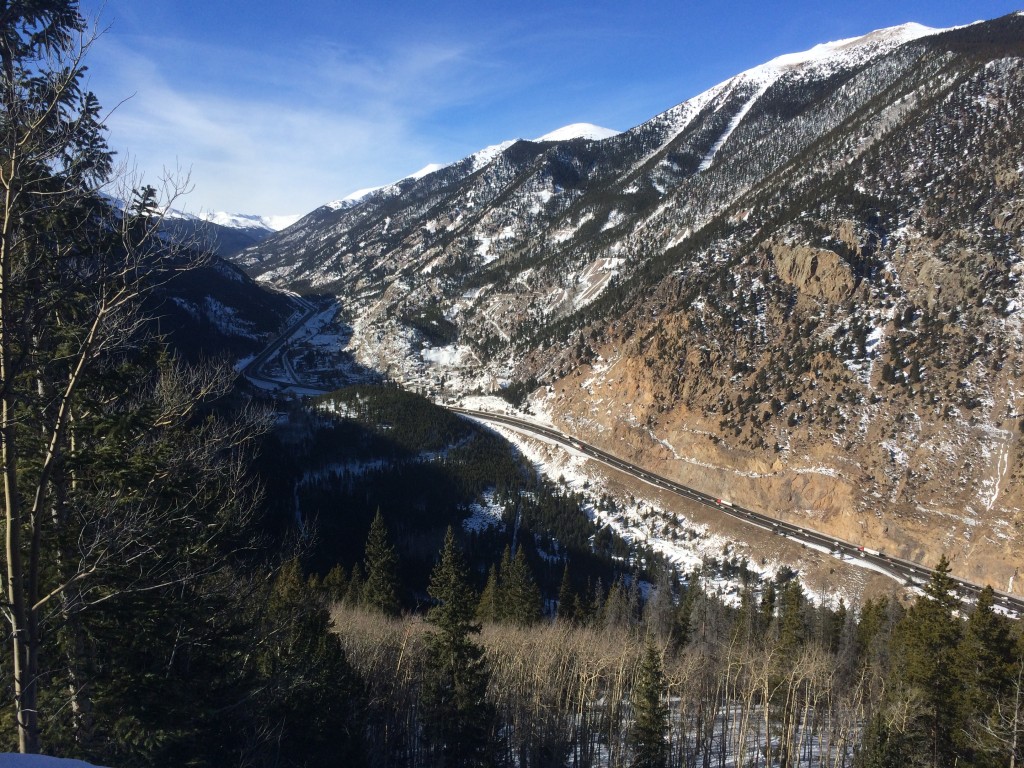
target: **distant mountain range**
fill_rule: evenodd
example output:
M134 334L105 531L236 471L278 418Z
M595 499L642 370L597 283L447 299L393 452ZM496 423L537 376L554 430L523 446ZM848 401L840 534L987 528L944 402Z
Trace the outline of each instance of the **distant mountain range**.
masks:
M266 216L218 212L202 214L193 214L176 210L166 212L165 227L176 239L193 242L221 256L226 256L260 242L270 235L291 225L299 219L301 215L285 216Z
M948 551L958 574L1024 593L1016 568L1024 557L1024 36L1024 16L1017 14L949 31L908 24L786 55L748 70L622 134L589 126L495 145L457 162L325 205L231 258L262 283L339 296L353 332L349 344L362 363L420 387L529 393L531 406L568 430L672 477L744 504L912 559L932 562Z

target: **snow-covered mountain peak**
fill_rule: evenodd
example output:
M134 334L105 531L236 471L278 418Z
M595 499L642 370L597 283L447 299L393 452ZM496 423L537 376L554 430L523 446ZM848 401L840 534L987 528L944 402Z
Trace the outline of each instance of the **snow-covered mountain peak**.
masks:
M540 142L563 141L582 138L592 140L599 140L619 135L619 131L602 127L589 123L573 123L540 136L535 141Z
M653 126L661 126L665 144L681 133L704 108L720 98L726 98L738 91L745 100L743 107L735 114L726 131L701 163L700 170L706 170L720 147L742 120L753 105L775 82L792 73L814 73L819 76L844 68L864 63L914 40L946 31L911 22L897 26L875 30L864 35L820 44L804 51L781 55L738 74L673 107L644 124L631 129L630 133L640 133Z
M818 44L804 51L780 55L718 84L657 116L648 122L629 130L627 134L638 134L654 125L659 125L663 143L668 143L688 126L706 106L719 99L729 99L734 93L744 100L744 105L733 117L727 129L701 162L700 169L706 170L721 147L757 100L779 79L792 73L812 72L821 75L840 69L861 64L913 40L946 31L911 22L897 26L875 30L864 35ZM333 210L339 210L357 205L371 194L398 190L401 181L421 179L453 164L429 164L418 171L388 185L360 189L339 200L328 203L323 207ZM589 123L574 123L547 133L533 140L537 142L552 142L578 139L603 140L622 133ZM469 161L470 172L475 172L487 166L519 140L513 139L485 147L459 162Z
M384 185L382 186L368 187L359 189L351 193L343 198L326 203L324 207L334 210L350 207L369 195L390 185Z
M430 163L406 178L415 179L419 179L446 167L444 164Z
M477 170L487 165L491 162L503 152L517 142L518 139L506 141L486 147L476 152L469 156L472 161L473 169Z
M286 228L301 218L302 214L267 216L221 212L207 212L200 215L196 218L221 226L236 229L263 229L269 232L275 232Z
M270 233L280 231L290 226L305 214L280 215L262 216L264 215L220 212L202 212L197 214L174 208L167 207L162 210L162 215L167 221L198 222L210 224L228 229L243 230ZM114 198L108 198L120 209L125 208L125 203Z
M866 58L884 53L908 42L944 31L915 23L907 23L902 25L875 30L864 35L818 44L807 50L778 56L741 74L740 77L757 78L758 75L783 73L788 70L825 63L837 65L855 63Z
M400 182L408 180L418 180L449 166L450 164L431 163L417 171L389 184L359 189L340 199L326 203L323 207L333 210L339 210L351 207L359 203L368 196L374 193L395 188ZM472 166L474 171L485 166L506 149L514 144L517 140L511 140L486 147L466 158L472 161Z
M292 225L306 214L291 214L289 215L275 215L263 217L266 223L275 231L280 231Z
M353 206L371 194L392 188L404 180L418 180L453 165L449 164L430 163L419 170L390 184L359 189L340 199L326 203L323 207L333 210L339 210ZM588 123L575 123L548 133L534 140L538 142L562 141L580 138L598 140L617 135L621 132ZM512 139L485 147L471 154L465 159L470 161L472 171L476 171L486 166L521 139Z

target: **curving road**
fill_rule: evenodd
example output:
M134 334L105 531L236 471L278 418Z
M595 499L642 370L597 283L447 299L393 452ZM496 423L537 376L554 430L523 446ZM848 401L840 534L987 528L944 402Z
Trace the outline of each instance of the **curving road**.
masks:
M286 389L290 387L300 387L305 390L312 390L324 392L331 391L320 387L303 384L299 384L295 372L291 368L290 362L282 349L300 329L323 309L303 299L300 300L307 306L307 311L275 337L266 347L240 370L241 374L255 383L261 383L279 389ZM286 380L274 378L268 375L264 369L268 362L278 354L282 354L282 365L292 376L291 380Z
M879 571L908 586L922 586L930 580L933 571L917 563L899 558L803 527L798 526L736 505L727 500L714 497L686 485L670 480L549 427L504 414L446 406L452 411L466 417L499 424L524 432L539 435L580 452L604 464L656 487L701 504L749 524L838 556L862 560L874 570ZM1024 599L996 590L996 603L1019 616L1024 615ZM961 600L972 603L983 588L979 585L954 577Z
M663 490L711 508L746 523L842 558L860 559L873 570L879 571L908 586L922 586L930 580L933 571L917 563L893 556L744 508L656 474L552 428L505 414L447 406L451 411L466 417L500 424L523 432L535 434L576 450L606 465ZM271 378L265 373L264 368L272 356L278 353L297 331L320 310L307 302L308 311L291 324L241 370L242 374L253 380L281 387L297 386L295 381L283 381ZM1024 617L1024 599L996 590L996 601L1005 609ZM954 577L961 600L972 602L983 588L979 585ZM305 389L327 392L321 388L301 385Z

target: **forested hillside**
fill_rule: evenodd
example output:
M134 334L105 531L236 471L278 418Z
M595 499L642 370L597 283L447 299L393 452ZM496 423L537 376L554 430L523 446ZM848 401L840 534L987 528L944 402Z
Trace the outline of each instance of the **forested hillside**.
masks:
M0 661L0 738L5 749L73 755L107 765L272 765L283 746L297 744L298 761L342 760L361 743L354 724L360 688L321 604L308 598L296 566L282 567L284 548L260 536L264 501L251 463L258 440L271 427L267 410L238 400L235 371L225 363L186 363L161 334L161 305L174 301L179 280L211 265L204 253L162 237L162 213L172 202L143 185L118 209L101 192L114 170L96 98L86 90L83 61L89 45L89 31L75 1L53 0L0 7L0 230L0 433L3 497L2 616L6 628ZM270 328L290 311L269 295L259 309ZM210 353L223 352L228 333L211 342ZM227 280L252 285L243 276L227 268Z
M745 592L740 606L730 608L707 596L697 575L674 603L657 592L642 611L624 622L609 613L559 615L553 622L484 621L481 632L466 624L463 642L477 647L487 661L475 696L454 699L459 715L442 746L426 727L437 707L431 688L445 662L437 656L437 620L391 619L377 612L343 605L333 612L349 658L368 683L367 732L375 745L370 765L440 765L439 753L454 740L463 757L445 765L596 766L612 765L691 766L783 765L788 766L1011 766L1020 762L1024 653L1019 626L994 613L987 593L965 620L956 615L957 603L943 565L923 596L907 608L889 598L866 603L857 611L814 607L795 580L784 578Z

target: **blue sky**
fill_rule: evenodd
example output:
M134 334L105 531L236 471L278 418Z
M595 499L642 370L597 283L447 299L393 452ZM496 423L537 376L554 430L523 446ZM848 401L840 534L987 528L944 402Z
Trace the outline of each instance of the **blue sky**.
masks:
M300 214L363 187L386 184L434 162L449 163L488 145L512 138L533 138L572 122L588 122L623 131L743 70L784 53L910 21L940 28L998 16L1024 7L1024 0L864 0L836 3L807 0L718 1L618 0L489 2L485 0L386 0L354 3L347 0L219 0L81 0L81 10L104 30L88 54L89 84L109 111L110 142L134 173L155 184L166 171L188 175L192 191L179 206L189 210L271 214Z

